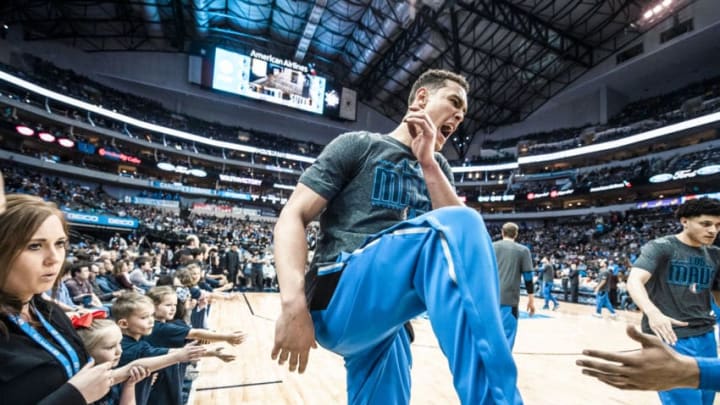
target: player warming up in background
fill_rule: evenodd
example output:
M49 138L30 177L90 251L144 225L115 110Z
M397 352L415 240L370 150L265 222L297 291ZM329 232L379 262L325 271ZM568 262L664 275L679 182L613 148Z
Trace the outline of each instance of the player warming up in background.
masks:
M524 281L528 296L527 311L531 316L535 313L534 298L532 257L528 248L516 242L519 228L517 224L509 222L502 226L502 240L493 243L498 266L500 287L500 302L504 328L511 350L514 346L519 316L518 308L520 293L520 278Z
M711 310L711 290L717 281L720 258L720 248L712 245L720 228L720 201L706 198L686 201L676 210L676 216L683 228L680 233L655 239L643 246L640 255L633 265L627 284L629 294L643 313L642 328L645 333L653 333L675 349L679 353L691 356L717 357L717 346L713 330L716 320ZM712 404L716 393L711 390L685 389L658 392L663 404Z

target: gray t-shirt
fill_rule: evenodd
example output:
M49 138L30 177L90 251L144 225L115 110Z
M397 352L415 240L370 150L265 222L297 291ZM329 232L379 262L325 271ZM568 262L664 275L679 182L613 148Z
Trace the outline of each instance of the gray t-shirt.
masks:
M519 301L522 272L532 272L532 260L530 252L528 248L520 244L513 241L503 239L493 243L498 266L500 287L500 297L501 305L512 306L517 306Z
M364 132L353 132L340 135L326 146L315 162L304 172L299 181L329 201L320 218L320 231L318 235L317 245L311 266L310 281L318 267L335 261L341 251L351 252L362 245L368 237L402 221L424 214L433 208L421 169L410 148L397 140L386 135ZM450 166L441 154L435 152L435 158L452 185L453 180Z
M672 235L659 238L649 242L642 247L640 255L633 266L647 271L653 274L645 286L650 299L663 314L672 318L690 323L688 327L673 327L679 338L697 336L712 331L716 321L711 312L711 290L715 284L720 263L720 249L714 246L692 247L683 243ZM651 333L647 317L643 315L642 326L644 332Z
M555 270L553 265L549 263L543 265L543 282L548 282L552 283L554 280L554 276Z
M602 283L604 279L604 283L602 287L599 291L600 292L606 292L606 293L610 291L610 271L606 268L602 270L600 270L598 277L598 283Z

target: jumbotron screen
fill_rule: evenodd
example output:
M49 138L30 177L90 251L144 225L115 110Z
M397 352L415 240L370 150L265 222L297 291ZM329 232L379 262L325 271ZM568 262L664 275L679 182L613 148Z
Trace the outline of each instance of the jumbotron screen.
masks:
M325 105L326 91L326 79L313 74L311 69L307 66L266 54L252 51L250 56L219 48L215 48L215 53L212 83L212 88L218 90L286 106L293 108L318 114L323 114ZM328 100L336 105L338 101Z

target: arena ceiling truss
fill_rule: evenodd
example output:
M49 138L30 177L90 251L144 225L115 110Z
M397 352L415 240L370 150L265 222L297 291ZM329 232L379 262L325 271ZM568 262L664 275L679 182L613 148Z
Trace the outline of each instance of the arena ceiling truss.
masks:
M152 51L187 52L197 44L218 44L256 49L307 64L312 62L318 71L357 91L361 100L387 116L399 121L404 113L410 84L427 68L446 68L464 74L470 81L469 108L466 122L452 139L459 156L464 156L474 136L523 119L590 69L642 34L636 23L652 0L238 0L49 0L5 0L0 7L0 21L6 24L22 24L26 41L62 40L87 51Z

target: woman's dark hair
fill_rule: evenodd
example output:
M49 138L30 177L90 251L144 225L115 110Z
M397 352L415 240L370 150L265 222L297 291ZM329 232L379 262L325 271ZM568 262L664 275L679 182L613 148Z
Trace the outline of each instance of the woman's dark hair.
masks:
M11 194L6 196L6 210L0 214L0 260L0 320L0 334L7 335L7 327L4 321L11 314L18 314L23 306L22 298L11 295L4 291L5 286L12 266L33 236L47 218L54 215L60 219L65 235L69 235L68 225L63 214L54 203L44 201L42 198L23 194ZM62 278L59 273L53 288L55 290Z

